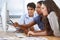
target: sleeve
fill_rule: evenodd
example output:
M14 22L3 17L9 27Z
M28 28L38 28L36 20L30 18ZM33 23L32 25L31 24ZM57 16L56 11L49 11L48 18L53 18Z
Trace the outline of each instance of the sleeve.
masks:
M59 30L59 26L57 17L55 13L56 12L51 12L48 16L49 22L51 27L54 32L58 32Z
M36 17L32 20L36 23L37 23L38 19L38 17Z
M25 19L25 15L22 15L18 21L19 24L24 24Z

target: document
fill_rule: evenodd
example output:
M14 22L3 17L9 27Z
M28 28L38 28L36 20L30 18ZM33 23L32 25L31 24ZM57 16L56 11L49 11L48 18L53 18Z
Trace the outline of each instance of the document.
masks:
M25 37L20 40L49 40L47 38L43 37Z

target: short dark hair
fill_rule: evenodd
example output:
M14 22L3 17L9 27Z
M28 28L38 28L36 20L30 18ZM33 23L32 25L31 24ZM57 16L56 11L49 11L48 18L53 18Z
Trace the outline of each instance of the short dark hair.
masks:
M30 7L34 9L34 11L36 7L35 3L31 2L32 3L28 3L27 6L28 7Z
M43 1L39 1L36 3L40 3L38 4L42 5Z

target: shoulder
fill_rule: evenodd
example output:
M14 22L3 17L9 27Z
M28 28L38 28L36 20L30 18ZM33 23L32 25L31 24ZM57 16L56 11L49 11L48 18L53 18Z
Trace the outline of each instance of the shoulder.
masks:
M38 16L34 17L34 19L39 19L40 17L41 16Z
M35 22L40 20L40 17L42 16L36 16L34 19Z
M52 15L56 15L57 14L53 11L49 13Z
M38 16L38 14L36 13L34 13L34 17Z
M47 17L49 18L56 17L57 17L55 12L53 11L51 12L50 13Z
M27 15L28 14L25 14L21 15L21 18L25 18Z

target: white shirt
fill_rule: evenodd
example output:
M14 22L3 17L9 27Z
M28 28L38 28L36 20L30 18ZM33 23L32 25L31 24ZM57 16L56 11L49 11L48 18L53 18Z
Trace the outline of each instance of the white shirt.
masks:
M51 27L54 32L55 37L56 36L60 36L59 28L58 19L55 12L53 11L51 12L50 13L47 17L48 17L49 21Z
M19 20L19 24L27 24L33 21L34 17L38 16L38 14L34 13L34 16L33 17L29 17L28 14L26 14L22 15L20 19ZM34 26L35 31L41 30L40 29L37 24L35 25Z

